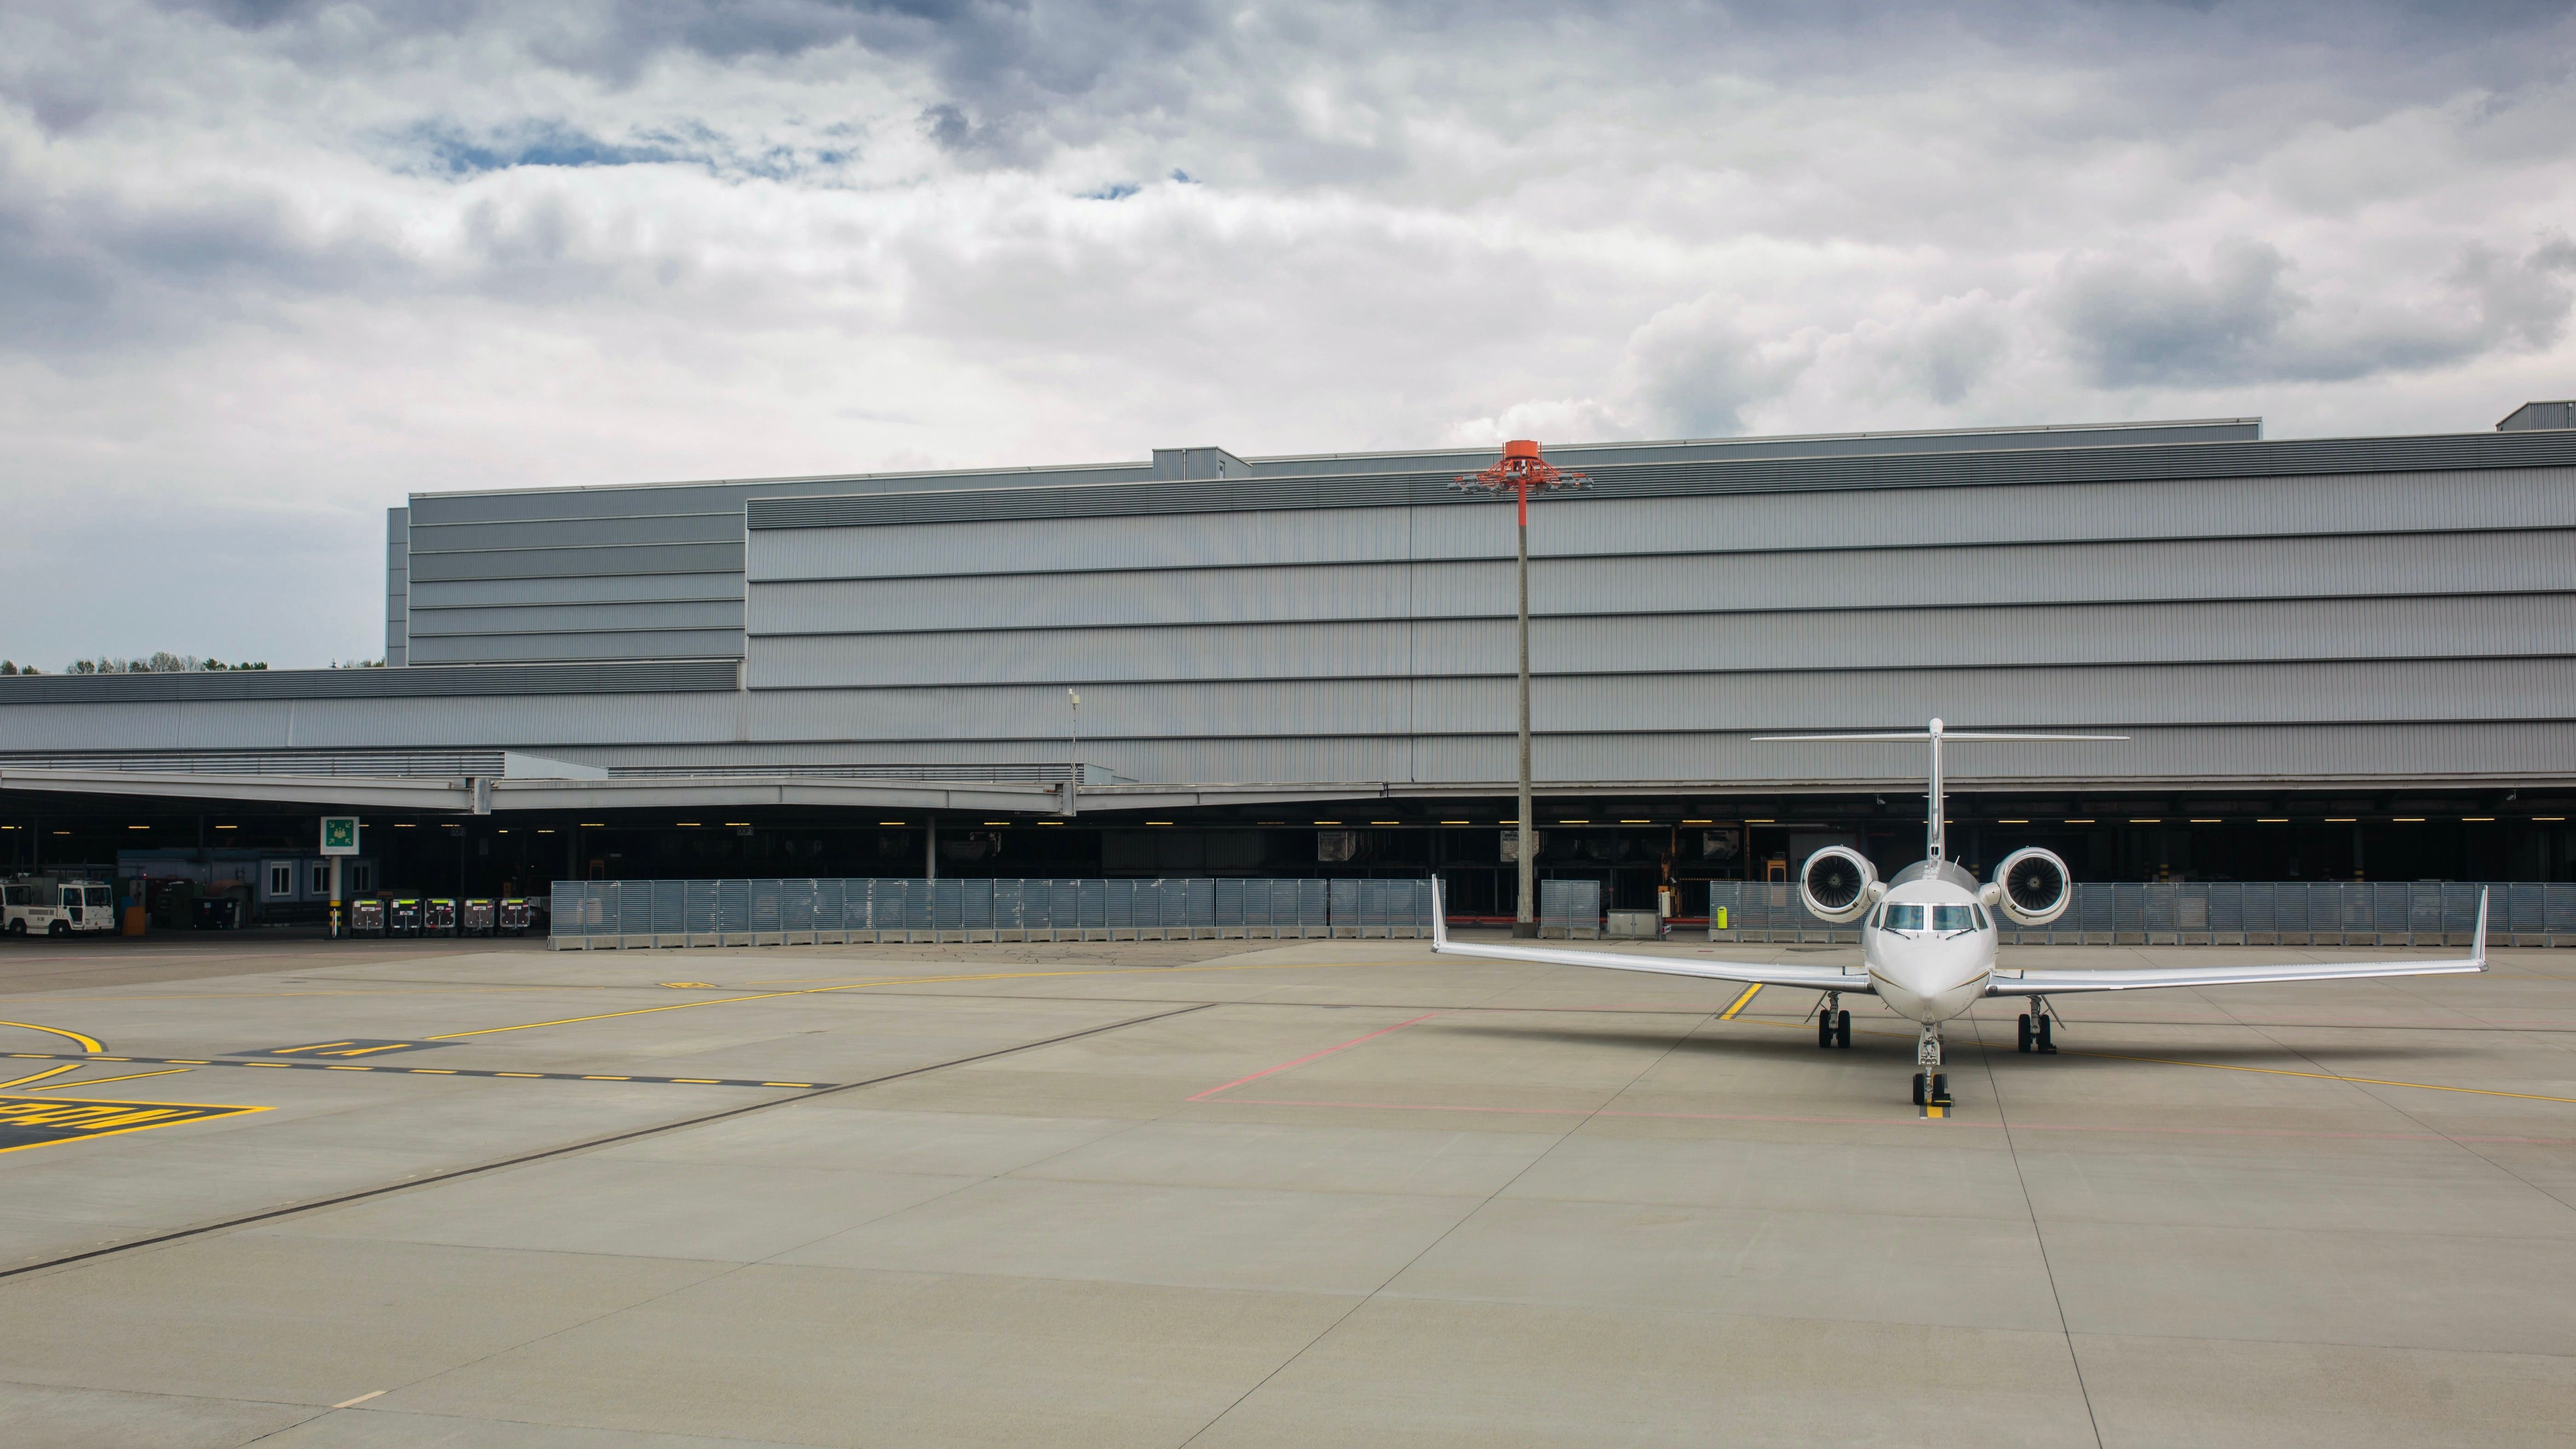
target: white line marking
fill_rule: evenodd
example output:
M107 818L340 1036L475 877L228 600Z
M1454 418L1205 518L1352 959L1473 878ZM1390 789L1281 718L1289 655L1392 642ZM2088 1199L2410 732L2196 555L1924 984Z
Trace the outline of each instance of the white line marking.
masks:
M378 1390L332 1405L332 1409L344 1409L358 1405L380 1396L389 1391Z

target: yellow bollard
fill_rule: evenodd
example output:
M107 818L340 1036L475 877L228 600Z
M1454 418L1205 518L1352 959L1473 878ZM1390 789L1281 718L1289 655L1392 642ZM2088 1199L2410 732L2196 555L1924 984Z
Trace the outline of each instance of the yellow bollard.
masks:
M1717 908L1715 924L1717 929L1722 930L1728 929L1728 909L1722 906Z

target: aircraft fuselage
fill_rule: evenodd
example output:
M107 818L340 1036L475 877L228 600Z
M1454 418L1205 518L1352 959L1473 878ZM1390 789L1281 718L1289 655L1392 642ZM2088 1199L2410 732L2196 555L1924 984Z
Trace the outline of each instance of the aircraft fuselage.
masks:
M1896 1014L1929 1026L1958 1017L1987 994L1996 961L1998 934L1994 914L1980 902L1976 893L1944 878L1921 878L1895 883L1862 920L1863 964L1880 999Z

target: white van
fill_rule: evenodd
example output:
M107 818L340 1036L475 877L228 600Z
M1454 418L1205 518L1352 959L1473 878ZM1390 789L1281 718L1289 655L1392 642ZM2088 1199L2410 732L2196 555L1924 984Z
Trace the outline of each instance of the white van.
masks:
M37 933L60 937L76 933L112 933L118 928L111 884L38 875L0 883L0 930L13 937Z

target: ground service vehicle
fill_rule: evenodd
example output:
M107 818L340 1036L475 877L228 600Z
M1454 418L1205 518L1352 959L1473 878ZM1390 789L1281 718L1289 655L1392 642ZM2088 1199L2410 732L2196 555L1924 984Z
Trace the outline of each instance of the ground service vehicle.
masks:
M79 933L114 933L118 928L112 884L83 879L41 875L14 879L0 884L0 929L13 936L32 934L63 936Z

